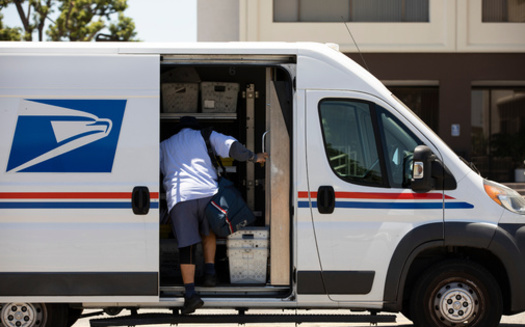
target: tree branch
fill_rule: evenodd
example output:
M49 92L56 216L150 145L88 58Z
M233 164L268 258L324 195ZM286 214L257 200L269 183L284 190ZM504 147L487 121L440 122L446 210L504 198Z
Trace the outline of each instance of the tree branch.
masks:
M23 26L26 31L30 28L29 23L28 17L25 16L25 12L22 6L22 2L23 4L24 0L14 0L18 13L22 21Z
M64 24L66 32L67 31L69 30L70 16L72 12L75 2L73 1L69 1L68 4L68 11L66 16L66 20ZM60 36L61 38L64 34L64 29L60 28Z

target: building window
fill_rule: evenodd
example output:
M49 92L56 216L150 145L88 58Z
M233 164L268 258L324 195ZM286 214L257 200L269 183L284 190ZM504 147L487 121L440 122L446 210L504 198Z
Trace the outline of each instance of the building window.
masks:
M422 87L394 86L388 86L389 90L427 124L434 132L439 133L439 87L435 86Z
M525 0L483 0L482 5L482 22L487 23L493 22L500 23L505 22L514 23L525 22Z
M524 168L525 152L525 88L474 88L472 92L471 118L472 128L472 148L471 159L483 176L501 182L515 182L515 169Z
M273 0L273 8L274 22L385 22L429 22L429 0L326 0L322 1L316 0Z

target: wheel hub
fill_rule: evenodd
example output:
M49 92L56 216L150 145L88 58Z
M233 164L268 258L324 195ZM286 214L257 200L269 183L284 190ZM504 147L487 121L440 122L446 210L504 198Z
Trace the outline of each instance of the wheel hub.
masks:
M7 304L0 304L0 322L2 326L9 327L31 327L38 326L42 325L44 315L44 311L41 305L37 304L23 303L9 303Z
M454 324L468 322L475 318L479 307L479 301L476 292L470 287L464 283L456 282L454 283L449 283L443 286L436 294L434 301L434 306L441 318L441 320L447 321Z

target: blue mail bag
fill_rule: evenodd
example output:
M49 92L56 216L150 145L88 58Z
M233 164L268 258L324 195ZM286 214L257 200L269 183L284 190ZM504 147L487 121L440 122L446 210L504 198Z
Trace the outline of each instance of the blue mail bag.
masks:
M218 237L225 237L248 225L252 224L255 220L254 214L246 204L239 191L234 186L232 182L225 178L221 177L219 180L219 188L217 193L211 199L206 208L205 213L211 228Z

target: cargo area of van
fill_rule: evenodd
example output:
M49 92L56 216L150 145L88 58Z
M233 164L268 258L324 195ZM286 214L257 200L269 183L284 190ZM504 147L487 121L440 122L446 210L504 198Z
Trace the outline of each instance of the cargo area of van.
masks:
M219 158L223 167L219 167L221 174L233 182L257 218L254 224L227 237L217 238L216 267L218 282L216 287L198 287L203 275L202 245L197 245L196 283L199 293L206 297L221 296L254 296L285 297L290 294L291 254L290 238L291 196L290 192L291 156L290 147L292 111L292 78L289 71L294 63L294 57L262 57L257 60L231 57L200 58L185 58L181 56L162 56L160 71L161 98L160 102L160 142L171 136L181 117L186 116L196 117L203 128L210 127L215 131L235 137L238 141L254 152L269 152L271 157L266 166L249 162L239 162L229 158ZM160 278L161 298L181 297L183 290L178 257L177 241L171 228L169 215L167 211L164 191L160 185ZM273 209L267 200L268 196L280 198L280 202L272 201L273 206L282 205Z

